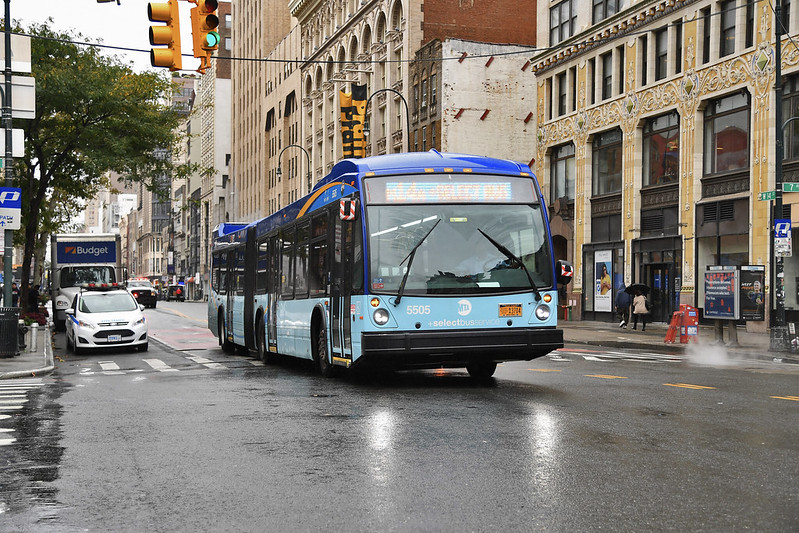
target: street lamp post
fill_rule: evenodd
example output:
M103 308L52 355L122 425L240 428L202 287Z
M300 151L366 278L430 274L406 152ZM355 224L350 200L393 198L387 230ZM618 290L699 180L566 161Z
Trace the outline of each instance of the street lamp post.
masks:
M312 184L311 181L311 163L310 156L307 150L303 147L299 145L295 144L290 144L283 148L279 154L278 159L278 165L276 170L276 174L278 177L282 174L281 170L280 161L283 153L289 148L295 147L301 149L305 153L307 161L307 191L310 192Z
M410 152L410 128L409 107L407 102L403 95L397 90L389 88L384 88L376 91L371 94L368 99L364 111L364 117L368 116L369 105L373 97L383 92L391 92L397 95L402 101L405 107L406 121L406 135L405 133L407 148L406 152ZM363 131L365 136L369 134L369 125L368 120L365 120Z

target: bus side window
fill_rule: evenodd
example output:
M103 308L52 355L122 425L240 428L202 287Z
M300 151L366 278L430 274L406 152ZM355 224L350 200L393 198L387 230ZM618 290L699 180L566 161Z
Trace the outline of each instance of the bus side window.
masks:
M267 280L268 276L267 267L269 259L268 250L268 240L263 240L258 243L257 267L256 280L256 294L264 294L267 290Z
M281 293L283 298L293 298L293 275L291 267L292 265L292 256L295 233L295 227L290 227L281 231L281 260L280 279Z
M308 298L308 283L309 235L309 226L307 223L299 226L297 230L296 243L294 257L294 286L296 298Z
M311 233L312 237L310 249L309 280L311 296L318 296L325 295L327 290L326 277L327 267L327 252L328 248L327 243L328 211L325 211L320 215L315 216L312 221L312 229Z

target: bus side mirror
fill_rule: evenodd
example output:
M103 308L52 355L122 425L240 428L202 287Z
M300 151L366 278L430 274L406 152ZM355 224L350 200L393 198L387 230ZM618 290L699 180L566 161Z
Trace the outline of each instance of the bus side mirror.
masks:
M573 278L574 269L571 263L567 261L563 260L558 260L556 263L556 280L558 284L567 284L571 282Z

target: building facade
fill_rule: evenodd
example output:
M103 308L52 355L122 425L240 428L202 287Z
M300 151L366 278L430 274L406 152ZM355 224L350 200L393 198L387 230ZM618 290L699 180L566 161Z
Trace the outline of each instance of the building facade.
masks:
M782 103L775 98L775 18L772 1L690 0L593 1L593 10L581 9L583 1L539 2L538 16L541 21L538 38L545 51L531 58L537 84L537 155L534 170L544 184L552 216L553 238L557 255L572 260L577 268L569 300L575 304L575 315L590 319L610 318L617 289L638 281L652 287L653 319L666 321L682 303L704 308L704 274L710 266L757 266L766 269L766 286L772 285L771 201L758 201L759 194L775 189L775 106L780 105L793 113L797 66L796 46L787 38L783 41L782 70L789 89ZM797 309L797 260L786 259L786 309ZM782 23L787 34L798 25L796 6L785 2ZM799 151L786 151L786 181L798 167L790 164ZM766 329L768 320L747 322L750 330ZM613 280L610 290L600 281L603 267ZM786 195L786 205L796 201ZM774 307L769 297L765 309Z

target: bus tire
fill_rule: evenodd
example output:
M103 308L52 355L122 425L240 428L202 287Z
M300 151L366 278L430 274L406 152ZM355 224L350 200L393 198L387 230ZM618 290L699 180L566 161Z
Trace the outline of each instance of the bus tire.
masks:
M218 320L218 328L219 344L224 352L229 353L233 351L235 347L232 343L228 341L225 329L225 324L223 315L220 313Z
M322 376L328 378L333 377L335 369L332 364L328 359L327 342L325 328L320 326L318 330L317 339L317 349L316 351L318 367Z
M272 356L266 344L265 325L262 317L257 321L256 344L258 358L265 364L272 362Z
M469 374L472 378L479 379L486 379L492 377L497 367L497 363L492 361L481 361L479 362L470 362L466 367Z

